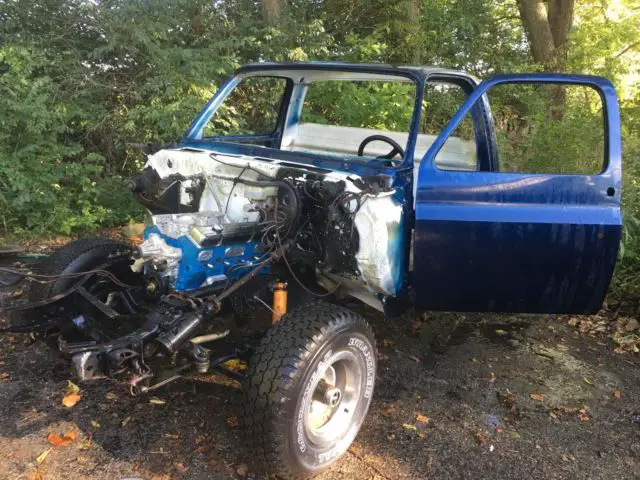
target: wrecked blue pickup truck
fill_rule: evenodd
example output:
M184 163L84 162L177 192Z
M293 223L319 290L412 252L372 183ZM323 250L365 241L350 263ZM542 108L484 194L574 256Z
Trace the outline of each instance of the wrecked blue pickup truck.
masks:
M326 63L259 64L245 65L221 86L176 145L151 153L142 172L130 182L132 193L151 213L142 244L136 247L106 239L83 239L67 245L42 262L38 275L55 281L33 287L26 316L57 342L81 380L110 376L127 382L134 394L145 393L194 371L201 373L217 369L242 381L246 391L244 422L252 451L269 472L289 478L307 478L325 470L348 449L363 421L372 398L376 374L376 348L373 334L365 319L343 306L353 298L392 318L408 309L548 313L591 313L600 309L612 275L620 240L621 147L618 105L611 82L592 76L545 74L500 75L480 83L465 73L438 68ZM250 309L269 310L266 322L251 323Z

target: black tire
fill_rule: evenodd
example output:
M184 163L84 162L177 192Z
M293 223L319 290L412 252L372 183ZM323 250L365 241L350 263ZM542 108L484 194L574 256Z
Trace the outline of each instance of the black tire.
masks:
M126 270L129 263L128 258L132 252L132 247L128 244L107 238L84 238L72 242L58 249L38 265L38 273L45 275L56 275L77 273L98 268L111 260L120 259L119 265L111 266L117 271L131 277L132 272ZM31 301L37 301L49 298L70 288L79 278L62 278L54 282L43 284L34 283L28 296Z
M360 316L344 308L326 303L314 302L285 315L264 337L254 353L249 365L243 418L251 451L267 473L290 479L306 479L325 471L346 451L357 434L371 402L376 374L376 353L373 333L365 320ZM308 428L307 413L318 392L315 387L321 375L333 366L334 384L339 385L340 361L359 369L357 395L341 397L334 407L326 406L334 412L326 423L318 429ZM315 435L336 418L336 423L330 425L345 425L337 430L339 438L328 441L316 441ZM348 360L333 360L342 356Z

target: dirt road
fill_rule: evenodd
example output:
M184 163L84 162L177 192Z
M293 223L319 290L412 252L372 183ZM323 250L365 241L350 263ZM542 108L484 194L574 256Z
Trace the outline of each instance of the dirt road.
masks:
M379 339L380 360L375 399L364 427L349 452L334 469L318 478L322 480L344 479L549 478L640 478L640 358L612 353L611 346L595 338L582 336L564 320L547 317L522 317L433 315L424 319L387 323L378 313L366 311ZM217 376L178 382L156 392L153 397L130 397L125 389L106 381L82 386L81 399L72 409L60 406L69 378L69 366L46 348L24 336L0 337L0 478L51 479L199 479L264 478L251 467L251 452L246 449L238 419L241 393L237 384ZM52 447L46 439L51 432L63 433L75 430L80 434L68 445Z

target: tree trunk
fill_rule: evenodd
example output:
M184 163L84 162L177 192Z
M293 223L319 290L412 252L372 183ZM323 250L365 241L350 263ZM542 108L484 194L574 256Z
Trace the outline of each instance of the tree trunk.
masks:
M542 64L545 71L554 72L563 72L566 63L568 48L568 35L572 26L575 0L548 0L548 7L543 0L518 0L518 6L521 20L525 29L533 58L537 62ZM559 119L563 117L566 100L566 88L560 84L551 88L550 118Z
M420 20L421 10L420 0L408 0L407 5L407 24L409 25L410 41L415 34L416 37L420 36L421 24ZM422 56L421 45L416 41L412 46L412 55L411 62L417 65L421 63Z
M284 0L262 0L262 8L263 16L264 20L267 24L272 25L276 24L279 20L281 15Z

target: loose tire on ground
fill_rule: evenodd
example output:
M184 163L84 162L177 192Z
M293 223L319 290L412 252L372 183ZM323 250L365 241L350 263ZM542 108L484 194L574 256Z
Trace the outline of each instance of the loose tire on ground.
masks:
M122 257L121 265L115 266L110 266L109 270L114 269L114 273L124 273L130 276L132 272L125 270L128 266L127 256L133 251L130 245L107 238L84 238L72 242L58 249L39 263L37 273L47 275L63 275L81 272L99 268L114 257ZM30 290L29 299L33 301L43 300L66 290L79 280L78 278L62 278L54 282L42 284L34 283Z
M303 479L312 477L327 469L346 451L357 434L371 402L376 374L376 355L374 338L370 328L362 317L344 308L326 303L315 302L291 311L269 330L254 353L249 365L245 399L244 424L252 453L267 473L291 479Z

